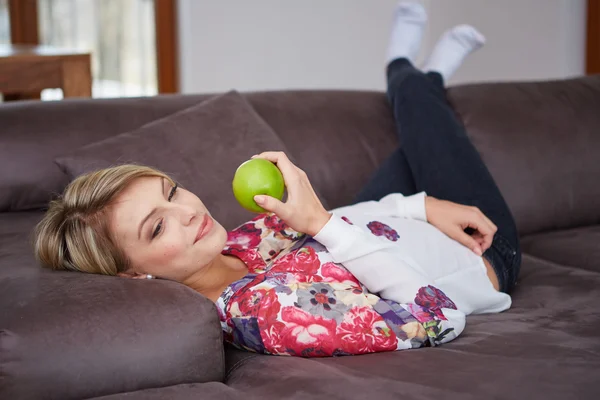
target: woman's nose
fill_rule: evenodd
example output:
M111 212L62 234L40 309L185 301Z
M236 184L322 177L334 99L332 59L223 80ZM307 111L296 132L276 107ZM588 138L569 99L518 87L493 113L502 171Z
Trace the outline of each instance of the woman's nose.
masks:
M183 205L179 205L179 216L182 224L185 225L189 225L194 219L197 215L195 208L189 206Z

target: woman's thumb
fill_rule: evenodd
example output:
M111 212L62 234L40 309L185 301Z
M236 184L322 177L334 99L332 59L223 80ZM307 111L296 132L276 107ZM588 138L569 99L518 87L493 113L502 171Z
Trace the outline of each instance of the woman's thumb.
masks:
M279 215L283 207L283 203L277 199L273 197L266 195L254 195L254 201L261 207L268 211Z

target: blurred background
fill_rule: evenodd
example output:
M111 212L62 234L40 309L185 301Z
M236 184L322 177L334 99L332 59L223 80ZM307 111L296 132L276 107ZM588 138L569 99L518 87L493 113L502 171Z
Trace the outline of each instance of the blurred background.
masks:
M311 89L316 88L382 90L385 49L397 0L255 0L251 1L177 0L0 0L0 44L20 43L39 44L92 53L93 97L145 96L175 92L191 93L224 91L233 88L240 90ZM455 24L470 23L487 36L487 46L469 58L449 84L488 81L560 79L592 72L589 66L589 52L600 53L600 37L590 44L590 29L595 31L600 18L596 0L422 0L430 19L424 40L421 58L423 60L441 34ZM61 99L61 89L47 89L42 92L42 99ZM588 24L589 11L595 13L594 26Z

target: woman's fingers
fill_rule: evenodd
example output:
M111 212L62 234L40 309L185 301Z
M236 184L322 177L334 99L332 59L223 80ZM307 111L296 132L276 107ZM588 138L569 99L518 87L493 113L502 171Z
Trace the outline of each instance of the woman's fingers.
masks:
M268 151L251 157L254 158L260 158L265 159L275 164L281 172L283 176L286 186L289 192L294 190L294 183L300 180L301 174L301 170L291 162L287 156L284 152L280 152Z
M468 247L477 254L481 256L486 250L490 248L497 229L496 225L476 207L462 205L448 201L438 200L430 197L426 197L427 220L441 231L453 239ZM473 232L469 235L463 231L467 228L472 228Z
M262 158L272 162L276 164L282 172L282 173L286 172L293 173L297 168L289 159L284 152L267 151L254 156L251 158Z
M492 228L494 231L495 232L497 231L497 227L486 215L482 213L482 214L484 218Z
M482 234L481 234L477 231L476 231L470 235L479 243L482 244L484 243L484 238Z
M469 221L469 227L476 229L481 236L482 243L481 248L482 252L488 249L491 245L495 232L494 227L487 222L483 214L478 210L472 215Z
M476 211L483 224L485 224L489 229L491 231L494 233L498 230L496 226L480 209L476 208Z
M483 250L479 243L474 238L463 231L459 229L455 231L455 232L452 238L465 246L470 249L479 256L482 256Z
M284 179L288 195L285 203L269 196L261 195L255 196L254 199L258 204L266 210L276 214L291 228L297 231L311 235L316 235L329 220L331 216L325 209L316 195L305 172L293 164L283 152L264 152L251 158L263 158L273 163L278 167L282 174Z

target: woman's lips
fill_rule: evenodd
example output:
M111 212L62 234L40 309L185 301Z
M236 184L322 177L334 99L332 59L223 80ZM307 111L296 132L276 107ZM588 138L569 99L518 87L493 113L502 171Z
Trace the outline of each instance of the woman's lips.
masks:
M213 225L213 221L211 217L206 214L205 214L201 224L197 232L194 243L198 242L201 239L212 229Z

